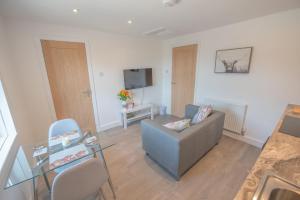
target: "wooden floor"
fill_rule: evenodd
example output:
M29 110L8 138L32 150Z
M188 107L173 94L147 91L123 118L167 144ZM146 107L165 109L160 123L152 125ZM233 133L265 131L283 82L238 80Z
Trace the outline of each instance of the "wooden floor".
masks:
M126 130L119 128L115 128L105 132L105 140L112 141L116 144L105 150L104 153L116 193L119 200L229 200L233 199L246 176L248 171L253 165L260 152L259 149L239 141L223 136L219 144L209 152L183 176L179 182L175 180L154 162L146 156L142 148L141 143L140 128L138 124L134 124ZM108 199L113 199L107 185L104 190ZM43 199L48 199L46 194Z

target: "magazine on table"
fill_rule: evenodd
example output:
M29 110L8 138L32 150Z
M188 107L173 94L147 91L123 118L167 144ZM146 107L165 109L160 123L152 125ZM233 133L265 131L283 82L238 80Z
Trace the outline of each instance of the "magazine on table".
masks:
M84 144L80 144L67 149L65 149L63 150L50 155L49 158L49 169L52 169L63 165L68 163L72 161L83 157L89 153L89 152L85 145Z

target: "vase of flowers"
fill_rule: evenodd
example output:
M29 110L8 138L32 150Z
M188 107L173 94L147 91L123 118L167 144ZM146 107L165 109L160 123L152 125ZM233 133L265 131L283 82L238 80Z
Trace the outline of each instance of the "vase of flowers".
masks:
M131 100L131 96L129 91L124 89L123 89L118 93L117 97L118 96L121 102L122 107L126 108L125 107L127 106L127 102L130 98Z

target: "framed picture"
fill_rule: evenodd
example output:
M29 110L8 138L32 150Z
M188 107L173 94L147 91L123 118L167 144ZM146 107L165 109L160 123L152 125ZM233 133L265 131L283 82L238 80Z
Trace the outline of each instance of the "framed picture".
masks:
M215 73L249 73L250 64L251 60L252 52L252 47L246 47L242 48L228 49L220 50L216 50L215 67Z

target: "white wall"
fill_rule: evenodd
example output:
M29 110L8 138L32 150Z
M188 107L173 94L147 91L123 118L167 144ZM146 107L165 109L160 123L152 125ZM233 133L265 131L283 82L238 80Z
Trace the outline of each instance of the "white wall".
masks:
M288 103L295 103L300 104L300 58L299 54L300 50L300 9L297 9L251 20L218 28L198 33L175 38L165 41L164 62L165 67L164 72L164 98L163 102L170 107L171 75L171 47L195 43L199 43L199 51L197 67L195 97L195 102L200 102L206 97L211 97L222 99L231 100L248 104L249 107L246 122L247 131L245 137L247 141L258 146L262 144L271 133L282 112ZM215 56L216 50L221 49L240 47L245 47L247 46L253 46L253 52L252 61L249 74L214 74L214 68Z
M96 94L94 99L98 106L96 113L100 118L99 123L96 124L98 129L105 129L113 126L120 125L120 104L117 98L116 94L123 86L123 79L122 70L126 68L145 67L152 67L154 70L154 87L145 88L145 102L161 103L162 89L161 62L162 46L160 41L151 40L143 38L134 38L126 36L111 34L91 30L87 30L55 25L16 21L7 19L6 22L10 46L17 70L23 75L19 78L22 84L22 89L25 93L24 103L29 112L30 123L33 129L33 134L36 140L46 139L47 135L48 127L55 118L52 113L53 109L53 103L49 101L49 84L45 77L45 71L39 39L51 39L71 41L81 41L86 42L89 69L91 77L94 81ZM135 92L138 100L141 94L141 90L136 90Z
M195 102L199 102L207 96L247 103L249 107L246 123L247 132L245 137L256 144L261 144L273 130L274 126L287 103L300 103L299 82L297 76L299 72L299 21L299 9L255 19L202 32L171 39L164 42L164 50L162 54L160 41L125 36L55 25L26 22L6 19L5 23L14 69L19 76L16 76L22 85L23 97L18 107L25 107L32 134L37 141L46 138L49 125L54 119L52 102L49 102L49 86L45 76L44 66L39 39L52 39L72 41L86 41L90 69L95 85L95 99L98 106L96 113L100 119L96 126L100 129L105 129L120 124L119 103L116 94L123 86L122 69L142 66L154 68L154 87L146 88L145 95L145 101L154 102L160 105L162 97L164 103L170 108L171 76L171 47L194 43L199 43L199 50L196 79L196 89ZM254 46L250 74L214 74L214 68L215 50L220 49L239 47ZM141 90L137 90L137 97L141 94Z
M31 195L31 189L29 192L30 185L23 184L16 189L5 191L1 191L4 185L19 146L19 143L27 143L32 140L31 132L26 116L22 99L22 91L20 90L20 86L18 74L15 69L11 58L9 55L9 50L7 41L7 37L4 24L2 19L0 16L0 77L4 87L5 93L10 109L10 111L14 119L14 123L16 127L18 133L16 137L9 137L0 151L1 156L0 159L0 199L27 199L27 197Z
M16 69L13 61L16 60L10 56L10 51L7 39L6 27L4 25L4 20L0 17L0 73L0 77L3 83L4 88L6 96L11 112L13 116L15 125L19 136L21 137L24 142L31 141L31 131L28 125L27 116L25 111L22 96L23 98L23 92L20 87L20 75Z

